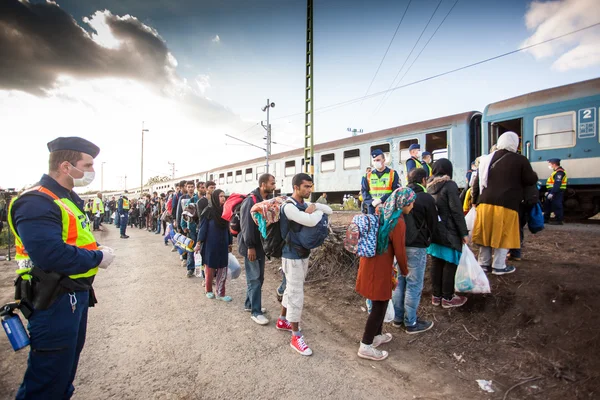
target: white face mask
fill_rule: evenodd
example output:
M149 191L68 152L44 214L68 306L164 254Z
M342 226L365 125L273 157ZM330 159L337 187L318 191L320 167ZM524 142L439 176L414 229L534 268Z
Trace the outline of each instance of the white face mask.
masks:
M551 171L552 170L554 169L552 165L548 165L548 167Z
M372 163L374 168L379 170L380 169L383 167L383 163L380 161L373 161L373 163Z
M93 182L95 178L95 172L83 171L82 171L77 168L73 166L73 168L83 173L83 177L81 178L76 178L72 177L69 173L69 176L73 179L73 183L75 187L82 187L87 186Z

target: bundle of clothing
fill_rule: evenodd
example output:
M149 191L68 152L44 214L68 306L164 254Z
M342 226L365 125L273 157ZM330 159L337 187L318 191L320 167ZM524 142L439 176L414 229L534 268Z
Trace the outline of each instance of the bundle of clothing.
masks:
M268 226L279 221L281 208L289 198L286 196L279 196L272 199L263 201L254 205L251 209L251 215L255 223L256 223L263 238L267 238L267 226Z

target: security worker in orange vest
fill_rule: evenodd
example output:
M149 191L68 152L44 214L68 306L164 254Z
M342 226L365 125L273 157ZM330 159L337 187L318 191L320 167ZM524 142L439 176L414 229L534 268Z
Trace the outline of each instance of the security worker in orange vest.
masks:
M392 169L385 166L385 156L382 150L378 149L371 152L373 169L362 178L361 189L361 193L363 198L363 202L368 208L368 214L375 214L376 208L384 203L393 191L400 187L398 174Z
M567 186L567 175L564 169L560 165L561 160L557 158L548 159L548 167L553 171L548 179L546 183L546 198L544 204L544 216L545 222L551 225L563 225L563 199ZM553 211L555 215L555 219L550 222L550 216Z
M21 310L29 320L30 352L23 381L16 395L16 399L70 399L74 391L73 383L80 355L85 344L88 310L96 302L92 286L98 268L107 268L115 258L112 249L99 246L90 230L90 222L84 211L84 201L73 191L73 187L90 185L94 178L94 158L99 154L99 148L87 140L77 137L60 137L47 144L50 152L48 175L44 174L37 185L23 193L11 203L8 215L9 224L15 237L16 257L19 266L17 280L15 284L15 299L20 300Z

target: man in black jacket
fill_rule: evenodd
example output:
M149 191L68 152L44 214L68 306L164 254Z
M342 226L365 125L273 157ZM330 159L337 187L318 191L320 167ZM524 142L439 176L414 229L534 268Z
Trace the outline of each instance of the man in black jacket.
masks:
M393 293L392 299L395 311L395 318L392 324L396 327L400 327L404 324L405 331L409 334L422 333L432 328L434 322L417 319L417 311L421 296L427 259L427 248L431 242L431 237L437 224L438 216L435 200L425 189L427 173L423 168L412 169L408 176L408 185L417 195L414 207L411 213L405 216L406 230L406 250L408 261L409 274L405 277L399 275L398 284Z
M276 187L276 181L274 176L269 174L264 174L259 177L259 187L252 192L242 203L240 211L240 221L241 231L238 237L238 242L239 254L245 258L245 267L247 283L247 297L245 303L245 310L251 312L251 319L259 325L265 325L270 322L263 314L264 310L261 305L262 287L264 279L265 257L260 234L258 227L254 222L251 216L251 210L254 204L261 202L273 193Z

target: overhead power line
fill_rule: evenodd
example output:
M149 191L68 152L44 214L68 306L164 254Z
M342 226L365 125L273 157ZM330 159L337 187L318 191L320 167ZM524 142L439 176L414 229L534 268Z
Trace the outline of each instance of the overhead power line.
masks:
M403 21L406 15L408 9L412 1L413 0L409 0L409 1L406 8L403 13L401 18L384 54L370 83L365 93L365 97L367 95L371 88L385 59L394 40ZM361 100L361 104L362 106L362 102Z
M396 82L397 79L401 72L413 53L415 49L431 22L437 11L442 3L443 0L439 0L438 4L434 10L432 14L415 43L408 55L399 69L396 75L392 81L388 89L392 88ZM374 113L375 113L381 108L387 99L387 96L383 96Z
M316 112L325 112L361 101L361 100L373 98L380 96L384 94L408 87L431 80L470 68L520 52L578 33L595 27L600 26L600 22L596 23L552 38L526 46L492 57L482 60L457 68L437 74L386 90L332 104L315 109ZM295 113L276 118L276 120L304 115L304 113Z

